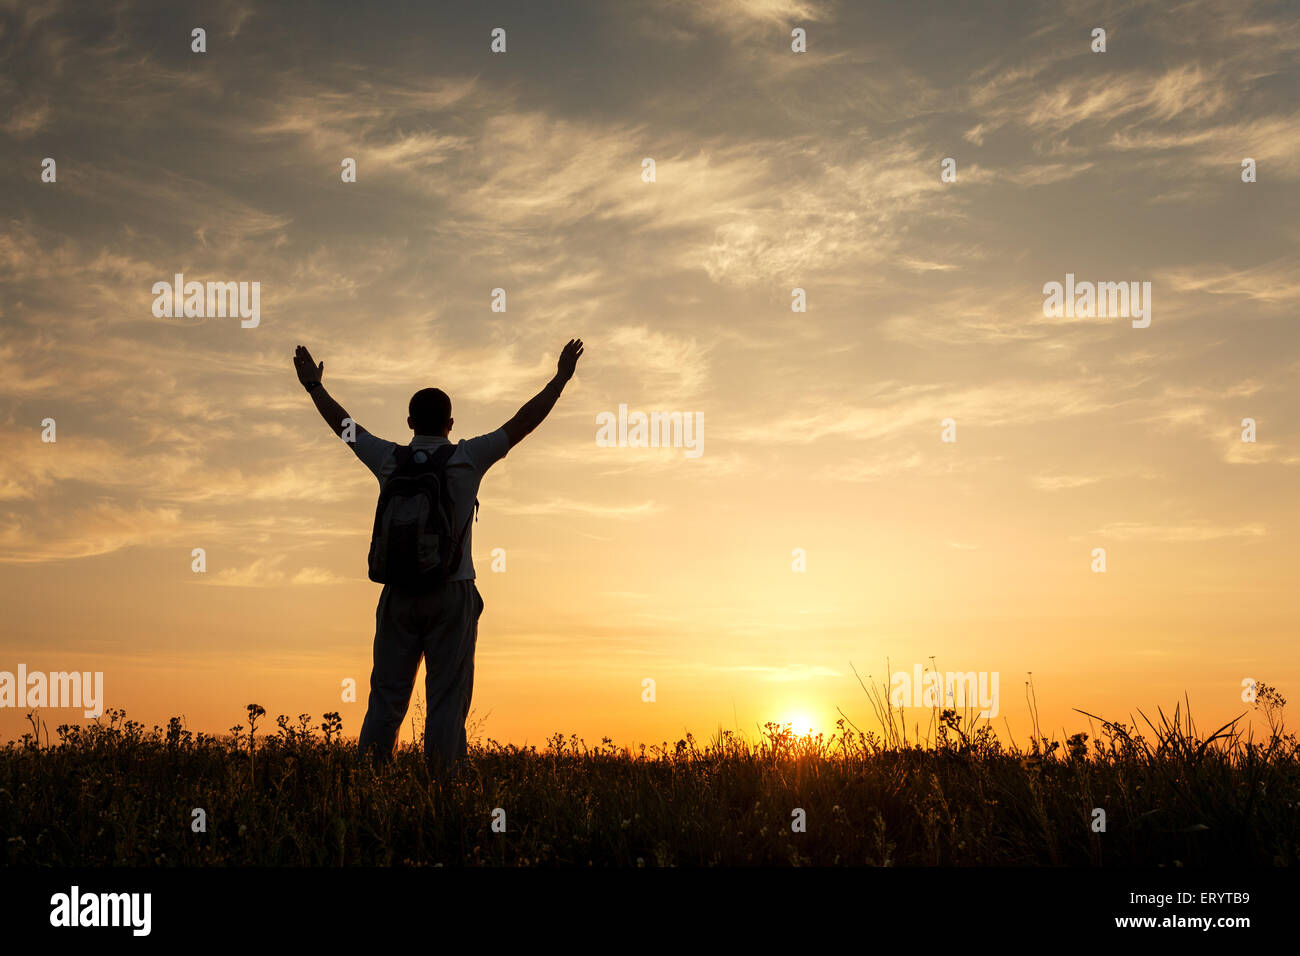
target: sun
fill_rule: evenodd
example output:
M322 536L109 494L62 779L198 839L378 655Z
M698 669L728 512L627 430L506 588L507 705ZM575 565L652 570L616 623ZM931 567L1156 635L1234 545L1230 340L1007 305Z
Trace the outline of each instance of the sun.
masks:
M799 736L818 733L815 720L807 711L795 710L786 713L779 723L783 725L789 724L792 731Z

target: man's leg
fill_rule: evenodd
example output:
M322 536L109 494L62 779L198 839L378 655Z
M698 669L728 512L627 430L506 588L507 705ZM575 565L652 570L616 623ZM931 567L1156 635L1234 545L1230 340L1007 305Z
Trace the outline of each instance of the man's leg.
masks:
M359 755L363 756L372 751L377 762L385 762L391 759L402 720L406 713L423 649L418 600L418 595L408 594L385 584L376 612L376 630L368 706L358 743Z
M425 752L432 771L449 770L455 761L464 757L467 751L465 724L470 708L478 620L484 605L473 580L450 582L442 588L434 628L424 642L427 714L425 733Z

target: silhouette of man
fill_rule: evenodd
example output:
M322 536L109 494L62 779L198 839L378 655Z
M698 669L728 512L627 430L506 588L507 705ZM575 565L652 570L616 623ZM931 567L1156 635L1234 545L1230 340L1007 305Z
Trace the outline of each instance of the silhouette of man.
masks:
M361 757L371 752L380 763L392 758L399 729L408 707L421 656L426 668L425 756L433 770L449 768L467 752L465 723L470 707L478 619L484 606L476 586L469 529L480 481L489 468L546 419L573 374L585 346L576 338L562 348L555 376L505 424L494 432L459 442L447 462L444 474L454 510L452 528L465 529L461 562L435 591L415 592L385 583L378 602L368 709L357 744ZM354 453L375 474L381 485L397 467L398 445L380 439L354 423L321 383L325 363L316 364L307 348L298 345L294 359L297 375L326 422L339 436L347 438ZM449 396L437 388L425 388L410 399L407 423L415 434L407 447L431 452L448 444L453 421Z

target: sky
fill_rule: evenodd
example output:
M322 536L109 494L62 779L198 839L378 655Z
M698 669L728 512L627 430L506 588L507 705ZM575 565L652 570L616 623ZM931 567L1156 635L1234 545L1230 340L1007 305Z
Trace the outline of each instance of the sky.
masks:
M332 394L371 433L405 441L407 398L428 385L451 394L457 439L495 430L547 382L565 340L587 342L578 372L547 422L486 475L473 545L482 596L473 708L483 737L539 746L553 732L650 744L779 722L830 732L840 715L874 729L863 686L918 667L999 675L998 734L1026 743L1030 674L1044 732L1090 730L1080 710L1122 721L1188 700L1198 721L1215 727L1245 711L1243 680L1297 688L1300 240L1300 17L1285 3L866 4L779 0L474 5L0 2L0 443L0 670L103 672L104 704L150 726L181 715L192 730L226 732L254 702L273 715L338 711L350 736L361 727L379 587L365 577L376 481L321 421L292 371L294 346L311 348ZM703 416L702 453L598 444L597 418L620 408ZM260 283L259 320L156 316L153 285L185 280ZM1120 315L1047 315L1045 284L1075 281L1151 283L1145 328ZM0 741L25 732L25 709L0 708ZM76 708L44 711L49 726L86 720Z

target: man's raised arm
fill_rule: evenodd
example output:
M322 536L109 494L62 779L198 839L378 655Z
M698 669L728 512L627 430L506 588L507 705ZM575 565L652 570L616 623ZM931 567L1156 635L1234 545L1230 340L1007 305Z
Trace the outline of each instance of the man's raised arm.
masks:
M517 444L540 424L552 410L564 388L575 372L577 361L585 347L580 339L573 339L566 344L557 363L557 373L537 395L526 403L503 427L511 447Z
M349 418L348 413L327 392L321 381L323 373L323 362L316 364L307 348L301 345L295 350L294 365L300 382L309 392L319 413L336 434L341 436L344 428L344 420Z

